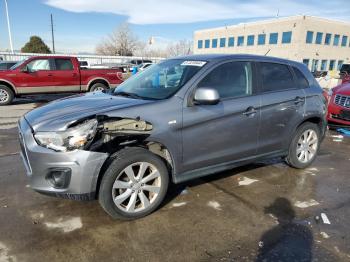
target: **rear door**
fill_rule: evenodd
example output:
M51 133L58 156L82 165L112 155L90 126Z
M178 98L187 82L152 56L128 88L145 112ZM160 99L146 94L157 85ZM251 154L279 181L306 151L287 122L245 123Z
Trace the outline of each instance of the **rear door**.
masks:
M305 94L303 90L296 82L290 67L286 64L273 63L269 62L262 62L257 63L259 79L259 84L262 102L259 138L259 147L258 154L264 154L282 151L287 149L292 135L296 126L303 117L305 101Z
M76 92L80 91L80 79L79 70L78 68L74 68L72 61L70 58L54 58L53 65L54 63L54 68L52 72L51 71L52 76L52 80L55 84L55 88L57 92Z
M258 131L260 99L256 94L254 77L253 76L254 67L251 62L243 61L226 62L216 67L197 83L196 88L205 87L215 88L218 92L220 96L220 102L215 105L196 105L188 106L186 103L183 110L183 164L184 172L190 170L197 169L251 157L256 154Z

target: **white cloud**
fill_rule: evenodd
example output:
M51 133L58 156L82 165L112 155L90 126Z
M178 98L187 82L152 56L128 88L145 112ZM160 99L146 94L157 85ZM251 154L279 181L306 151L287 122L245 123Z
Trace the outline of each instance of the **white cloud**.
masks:
M348 14L350 9L346 0L338 0L323 2L315 1L269 0L262 1L256 0L243 1L235 0L219 0L215 1L209 0L136 0L132 1L118 0L45 0L45 3L54 7L73 12L94 12L111 13L126 16L129 23L140 24L155 24L178 23L186 23L226 19L269 17L275 16L279 9L279 16L285 16L299 14L309 14L349 20ZM339 6L343 8L339 12Z

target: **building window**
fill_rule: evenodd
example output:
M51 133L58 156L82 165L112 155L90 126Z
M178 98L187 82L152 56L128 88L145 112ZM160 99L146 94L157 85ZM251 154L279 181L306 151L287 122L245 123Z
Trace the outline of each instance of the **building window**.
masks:
M311 71L314 72L318 70L318 66L319 60L315 59L313 59L312 64Z
M234 45L234 37L229 37L228 40L228 45L229 47L233 47Z
M244 44L244 36L239 36L237 40L237 46L243 46Z
M308 68L309 66L309 61L311 60L307 59L303 59L302 63L306 65Z
M322 44L323 33L319 32L317 32L316 37L316 39L315 43L318 44Z
M212 48L217 48L217 44L218 40L216 39L212 39Z
M278 40L278 33L270 33L269 44L277 44Z
M312 31L307 31L306 38L306 43L311 44L313 41L313 36L314 32Z
M330 60L329 66L329 70L331 71L334 70L335 66L335 60Z
M348 36L343 35L342 38L341 46L344 46L344 48L347 44Z
M254 35L248 35L247 40L247 45L250 46L254 45Z
M331 36L333 36L329 33L327 33L325 37L325 42L324 40L325 45L330 45L331 41Z
M334 46L338 46L339 44L340 35L334 35L334 39L333 44Z
M266 38L266 34L259 34L258 37L258 45L265 45Z
M338 60L337 70L340 71L341 68L344 62L343 60Z
M282 42L283 44L290 43L291 43L292 35L292 31L287 31L289 32L283 32L282 37Z
M326 71L327 69L327 60L322 60L321 63L321 71Z
M226 38L220 38L220 47L225 47L226 45Z
M205 48L209 48L210 46L210 40L208 39L206 40L205 41Z
M202 49L203 47L203 40L198 40L198 49Z

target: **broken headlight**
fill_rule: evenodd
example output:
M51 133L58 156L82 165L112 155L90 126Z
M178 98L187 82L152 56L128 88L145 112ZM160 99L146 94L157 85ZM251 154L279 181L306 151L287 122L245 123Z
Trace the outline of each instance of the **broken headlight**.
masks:
M70 151L76 149L82 149L87 143L93 139L96 133L98 123L96 119L91 119L93 120L88 120L78 125L68 129L64 131L56 132L37 132L34 136L38 144L45 147L52 149L56 151Z

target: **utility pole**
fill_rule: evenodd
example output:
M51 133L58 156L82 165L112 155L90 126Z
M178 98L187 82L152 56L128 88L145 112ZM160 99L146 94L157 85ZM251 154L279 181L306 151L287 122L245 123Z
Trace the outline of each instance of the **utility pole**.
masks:
M5 1L5 7L7 19L8 32L9 36L10 48L12 53L14 53L13 45L12 42L12 38L10 24L8 9L8 7L7 0L3 0Z
M54 54L55 52L55 43L54 36L53 21L53 16L51 13L51 27L52 41L52 50Z

